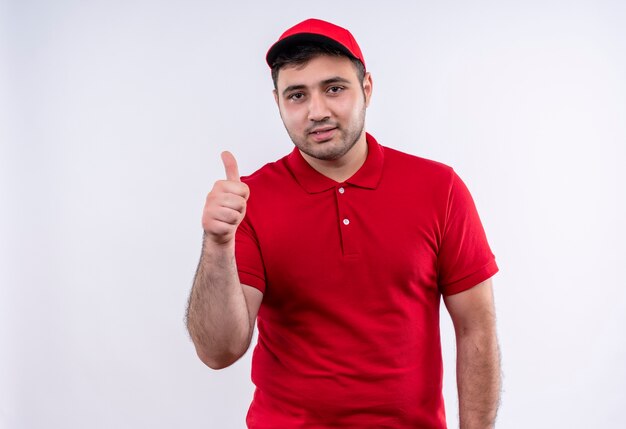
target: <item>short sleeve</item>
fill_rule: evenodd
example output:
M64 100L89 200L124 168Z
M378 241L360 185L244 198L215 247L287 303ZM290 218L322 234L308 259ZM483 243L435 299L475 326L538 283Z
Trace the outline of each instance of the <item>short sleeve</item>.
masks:
M488 242L473 199L467 187L458 175L453 170L447 204L442 236L437 258L438 282L439 288L443 295L452 295L468 289L486 280L499 271Z
M265 273L263 261L257 237L249 221L249 217L246 215L241 223L237 228L235 240L235 255L240 283L254 287L263 292L265 291Z

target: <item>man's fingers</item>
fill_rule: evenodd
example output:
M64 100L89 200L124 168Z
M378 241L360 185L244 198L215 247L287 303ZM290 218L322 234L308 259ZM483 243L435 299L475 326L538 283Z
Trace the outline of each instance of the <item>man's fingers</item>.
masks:
M225 151L221 153L221 158L225 169L226 180L219 180L215 182L212 189L207 196L202 217L202 223L205 233L216 243L223 244L231 242L234 238L235 231L245 215L246 207L246 201L249 195L249 189L247 184L241 182L239 174L236 160L231 152Z
M244 186L243 189L237 189L236 192L225 192L221 194L213 196L210 193L207 199L207 204L217 207L224 207L241 212L245 211L247 194L242 192L246 190ZM226 181L221 182L224 183L231 183Z
M231 181L235 181L239 182L240 180L237 163L233 155L229 151L225 151L221 153L221 157L224 167L227 180Z

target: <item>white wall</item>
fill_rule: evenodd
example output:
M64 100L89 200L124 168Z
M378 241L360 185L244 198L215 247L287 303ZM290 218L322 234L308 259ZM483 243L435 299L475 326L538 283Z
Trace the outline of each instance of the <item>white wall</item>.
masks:
M453 165L472 190L502 272L495 277L505 381L499 428L556 428L625 427L626 394L626 290L622 272L626 262L626 172L626 3L619 1L536 1L412 2L348 1L321 0L307 7L301 2L117 1L11 1L0 3L0 428L241 428L250 398L249 356L221 373L208 370L196 357L183 325L183 313L199 253L201 208L212 182L223 175L218 152L228 148L236 154L244 175L292 150L271 98L271 83L263 54L285 28L311 15L349 27L359 40L375 82L374 101L368 113L368 128L383 144ZM444 323L446 390L450 427L456 427L452 330Z

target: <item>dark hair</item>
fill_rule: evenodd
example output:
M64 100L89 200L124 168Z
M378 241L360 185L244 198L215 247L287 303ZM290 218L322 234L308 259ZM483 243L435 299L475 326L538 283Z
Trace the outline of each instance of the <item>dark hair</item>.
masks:
M314 58L322 55L326 55L340 57L345 57L351 60L356 69L358 80L362 84L365 74L365 67L361 61L353 57L346 55L346 53L329 44L302 44L290 46L279 53L272 65L271 70L272 80L276 89L278 76L280 69L287 66L296 66L305 64Z

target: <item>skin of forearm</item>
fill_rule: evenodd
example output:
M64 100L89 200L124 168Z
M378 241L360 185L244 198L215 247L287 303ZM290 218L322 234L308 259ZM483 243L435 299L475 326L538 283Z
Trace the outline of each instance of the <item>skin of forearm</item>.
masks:
M205 240L189 300L187 312L187 327L200 359L211 368L218 369L228 366L244 354L250 344L252 330L245 297L238 277L234 254L234 247L230 245L218 245L210 243Z
M490 429L495 427L496 415L500 400L501 383L500 354L495 328L457 335L457 379L459 403L460 429Z

